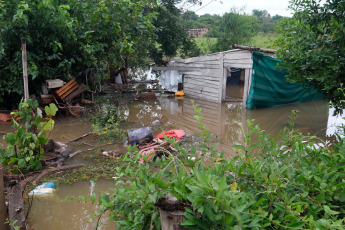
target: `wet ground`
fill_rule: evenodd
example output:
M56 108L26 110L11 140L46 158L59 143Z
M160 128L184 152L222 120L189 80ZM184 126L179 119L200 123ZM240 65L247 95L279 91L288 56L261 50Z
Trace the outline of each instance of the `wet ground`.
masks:
M282 128L288 126L288 120L292 110L299 110L295 126L305 134L315 135L322 140L332 140L332 135L336 130L336 126L341 124L343 120L340 116L336 117L332 116L333 110L329 108L327 103L321 100L271 108L252 110L245 110L241 103L227 103L221 104L205 101L195 100L195 104L202 108L203 124L218 137L220 143L219 148L225 150L228 160L235 155L231 147L236 144L243 144L243 135L242 130L247 130L246 119L254 119L259 126L273 136L277 135ZM92 182L84 180L73 184L59 184L56 192L51 196L39 198L35 198L29 219L30 227L34 229L94 229L97 218L88 223L88 217L97 210L96 204L86 204L75 201L59 202L67 196L89 195L93 192L97 193L111 189L115 185L113 180L99 180ZM181 100L175 98L170 99L163 95L156 101L146 101L142 102L136 101L120 106L123 116L128 119L128 123L122 127L126 129L133 129L143 127L156 120L160 120L164 128L182 129L190 136L194 135L200 130L195 123L193 104L190 98L185 98ZM66 118L57 118L55 127L49 136L56 141L66 142L91 131L90 124L86 119ZM73 151L90 148L89 144L93 146L95 141L91 137L73 144ZM90 164L91 162L79 156L66 163L75 163L79 162ZM9 124L0 124L0 132L6 132L11 130ZM125 143L108 147L115 148L119 151L125 151ZM109 223L98 229L114 229L114 223ZM154 134L158 133L161 129L157 128Z

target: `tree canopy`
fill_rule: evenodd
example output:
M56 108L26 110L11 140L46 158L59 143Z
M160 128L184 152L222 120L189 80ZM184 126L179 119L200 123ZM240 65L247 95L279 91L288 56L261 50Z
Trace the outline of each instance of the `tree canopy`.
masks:
M302 83L307 87L312 86L324 95L326 99L332 103L338 110L345 108L345 96L343 91L345 80L345 42L344 38L345 32L345 2L338 0L327 0L322 5L321 1L307 0L305 1L293 0L291 7L294 11L293 17L283 21L280 31L282 35L280 42L281 49L279 51L278 56L282 61L282 66L289 70L289 81Z
M61 78L66 80L70 77L77 78L79 82L85 82L86 77L91 84L99 84L101 80L107 78L115 69L135 67L147 63L150 53L161 51L161 57L170 57L176 55L178 51L186 55L193 55L189 50L195 48L181 24L181 12L173 5L181 0L166 0L158 2L157 0L143 0L139 1L129 0L39 0L20 0L6 1L0 0L0 106L5 107L13 107L19 101L23 94L23 86L17 82L22 82L21 39L26 39L27 47L29 86L31 92L40 92L42 83L47 79Z
M242 44L249 40L259 29L258 19L254 16L243 14L234 9L229 13L224 14L222 18L219 35L217 42L211 49L214 52L222 51L231 49L233 44Z

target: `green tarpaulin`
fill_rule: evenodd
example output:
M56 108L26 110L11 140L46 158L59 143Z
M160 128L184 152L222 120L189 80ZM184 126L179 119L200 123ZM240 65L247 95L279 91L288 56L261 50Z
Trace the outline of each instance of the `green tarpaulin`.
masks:
M300 84L292 84L287 82L286 78L287 72L278 67L277 65L280 61L280 60L265 55L259 52L253 52L253 73L250 88L249 94L247 100L247 109L259 108L276 106L286 104L295 103L322 98L322 95L317 93L314 89L305 90Z

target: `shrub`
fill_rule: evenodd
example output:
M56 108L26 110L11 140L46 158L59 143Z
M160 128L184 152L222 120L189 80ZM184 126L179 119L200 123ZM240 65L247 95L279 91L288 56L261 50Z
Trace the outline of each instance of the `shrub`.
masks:
M201 110L195 107L196 117L201 127L205 142L198 146L188 146L168 140L179 152L179 156L170 156L141 164L137 163L141 157L136 148L132 149L134 154L129 153L124 156L122 165L116 168L118 173L115 187L112 194L107 193L99 196L99 206L100 214L110 211L109 219L116 222L117 229L160 229L160 222L158 209L154 204L160 197L165 197L167 193L171 193L181 201L187 203L192 209L186 208L184 226L189 229L344 229L345 199L344 187L345 183L345 144L344 139L340 138L333 148L317 148L312 141L313 137L304 136L294 128L295 111L291 123L291 128L282 130L277 139L271 138L249 120L249 132L245 134L245 145L233 146L239 155L228 161L224 159L224 152L218 152L207 142L210 138L209 132L201 123L202 117L198 115ZM254 135L258 141L252 142ZM93 195L90 200L96 201ZM196 158L193 162L192 157Z
M119 111L117 107L113 105L109 105L104 104L99 110L96 114L91 117L92 122L93 122L92 126L93 132L94 133L99 136L100 139L106 139L117 138L121 137L122 131L118 128L119 124L124 120L120 118L120 114Z
M17 112L13 112L12 115L20 119L21 123L12 118L14 133L7 133L6 138L7 145L7 150L3 149L0 149L0 163L13 172L27 172L31 170L38 170L42 168L41 160L44 158L42 146L48 142L48 141L45 131L49 131L53 129L54 125L54 121L51 117L56 115L57 108L53 103L45 107L45 112L47 117L43 119L42 112L38 107L38 101L31 99L26 103L22 101L19 105L19 109ZM27 123L27 127L23 126L22 123Z

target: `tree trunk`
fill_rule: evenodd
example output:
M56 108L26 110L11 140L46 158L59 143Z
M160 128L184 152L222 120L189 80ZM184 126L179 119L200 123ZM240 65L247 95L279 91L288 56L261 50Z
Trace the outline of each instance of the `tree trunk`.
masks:
M11 226L10 230L15 230L14 226L21 226L20 230L26 230L25 216L25 212L23 202L22 191L20 183L16 183L16 185L8 187L8 201L9 205L8 206L10 223L14 223L17 219L17 222Z
M181 222L182 222L187 219L186 218L184 215L184 211L166 211L162 209L160 209L160 213L161 223L162 230L182 230L187 229L182 226L181 227Z

